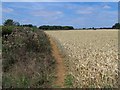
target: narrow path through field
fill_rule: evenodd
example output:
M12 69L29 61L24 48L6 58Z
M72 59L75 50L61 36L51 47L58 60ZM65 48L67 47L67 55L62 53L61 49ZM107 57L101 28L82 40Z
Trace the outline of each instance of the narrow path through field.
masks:
M56 86L60 86L58 87L64 88L64 84L65 74L65 68L62 56L60 53L60 52L54 40L49 36L48 36L53 50L52 51L52 55L53 55L55 59L57 64L56 67L56 73L57 77L54 83L52 83Z

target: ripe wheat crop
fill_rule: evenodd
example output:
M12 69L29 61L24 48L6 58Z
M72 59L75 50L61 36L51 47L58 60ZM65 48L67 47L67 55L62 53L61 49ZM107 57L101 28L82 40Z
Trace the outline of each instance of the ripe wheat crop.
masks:
M46 33L55 39L58 45L58 46L62 46L60 48L63 52L61 53L65 54L66 57L65 58L66 65L68 65L68 71L74 78L74 87L83 88L102 88L107 87L105 88L115 87L113 88L117 87L118 79L118 30L70 30L67 31L46 31Z

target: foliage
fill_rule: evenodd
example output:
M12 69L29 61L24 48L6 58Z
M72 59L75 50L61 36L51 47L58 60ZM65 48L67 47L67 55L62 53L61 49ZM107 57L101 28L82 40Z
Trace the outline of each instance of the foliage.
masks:
M112 28L115 29L120 29L120 23L116 23L115 26L114 24Z
M6 75L3 75L3 80L2 78L4 87L2 88L7 87L13 88L13 86L11 86L11 83L15 85L17 89L18 88L21 87L28 88L30 83L30 79L24 75L22 75L18 78L8 74L4 74Z
M51 54L51 50L50 43L46 35L43 31L37 30L33 30L33 28L25 27L16 27L18 28L13 27L11 34L5 37L5 35L3 35L2 40L2 49L3 67L3 74L7 77L7 81L6 82L6 77L3 81L3 87L5 88L14 87L12 88L20 87L18 88L33 87L48 87L52 86L50 84L52 75L51 75L54 69L55 63L53 56ZM9 79L7 75L9 75L12 77ZM23 82L27 80L29 81L27 82ZM21 79L21 74L22 76L23 79ZM18 83L18 84L15 83L19 82ZM4 28L7 29L9 28ZM22 80L25 79L24 81ZM10 82L7 82L8 81Z
M13 29L16 27L12 26L2 26L2 36L11 34Z
M67 75L65 79L65 86L68 88L73 87L73 76L71 75Z
M75 29L71 26L55 26L43 25L44 26L40 26L39 29L46 30L70 30Z
M11 19L7 19L4 23L4 26L19 26L20 25L19 22L16 22Z
M19 26L26 27L30 27L37 28L37 26L33 26L32 24L23 24L25 25L21 25Z

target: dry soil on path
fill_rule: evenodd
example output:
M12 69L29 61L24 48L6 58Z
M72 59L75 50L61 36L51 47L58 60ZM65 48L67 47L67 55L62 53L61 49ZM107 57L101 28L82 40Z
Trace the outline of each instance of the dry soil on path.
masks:
M60 86L58 87L64 88L64 84L65 74L65 68L63 59L61 54L54 39L52 37L48 36L50 41L50 43L52 47L52 54L54 57L56 61L56 75L57 77L54 83L52 83L56 86Z

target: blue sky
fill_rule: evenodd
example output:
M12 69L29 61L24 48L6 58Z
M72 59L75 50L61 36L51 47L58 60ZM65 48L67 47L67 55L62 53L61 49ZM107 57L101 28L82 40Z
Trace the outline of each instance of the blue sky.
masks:
M2 21L3 21L9 18L19 22L22 24L31 24L39 26L42 25L71 25L75 27L75 28L92 27L110 27L117 22L118 22L118 3L116 2L79 2L35 2L3 2L2 5Z

